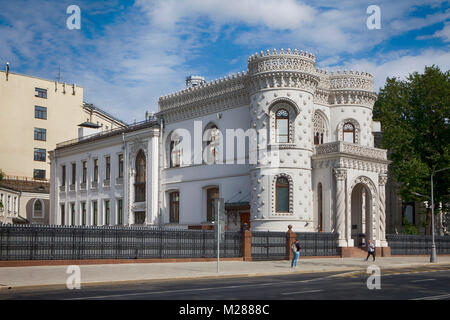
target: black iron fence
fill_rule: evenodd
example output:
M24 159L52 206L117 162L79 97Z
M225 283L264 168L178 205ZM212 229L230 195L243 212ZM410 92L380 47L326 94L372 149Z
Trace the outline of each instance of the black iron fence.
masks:
M286 232L252 232L251 249L252 247L252 260L280 260L289 259L286 251Z
M291 248L286 248L287 244L287 238L288 234L285 232L252 232L252 260L279 260L288 259L288 250ZM300 240L301 247L300 256L339 256L340 254L338 247L338 235L335 233L328 233L296 232L296 239Z
M339 256L340 254L338 247L338 233L330 233L322 232L318 233L304 232L296 232L296 239L300 240L300 243L302 247L300 251L300 256Z
M148 259L155 258L159 259L178 258L215 258L217 254L217 245L214 231L208 230L189 230L148 227L101 227L22 225L0 225L0 260L68 260L91 259ZM241 246L241 232L226 232L220 246L220 257L242 257Z
M399 235L387 234L386 239L391 250L391 255L418 255L431 254L432 238L431 236L417 235ZM438 254L450 254L450 236L435 236L436 252Z

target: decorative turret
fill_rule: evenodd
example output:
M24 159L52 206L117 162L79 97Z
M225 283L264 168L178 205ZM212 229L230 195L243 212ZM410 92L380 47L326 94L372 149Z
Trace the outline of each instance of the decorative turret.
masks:
M313 73L315 69L315 56L310 53L295 49L294 51L281 49L279 53L275 48L271 54L268 49L265 54L262 50L260 54L256 53L248 58L249 75L251 76L260 73L278 71L292 71Z
M342 71L342 72L338 70L336 73L331 72L329 76L330 82L330 90L341 90L345 89L373 91L373 76L366 72L355 71L351 70L347 71L347 70Z

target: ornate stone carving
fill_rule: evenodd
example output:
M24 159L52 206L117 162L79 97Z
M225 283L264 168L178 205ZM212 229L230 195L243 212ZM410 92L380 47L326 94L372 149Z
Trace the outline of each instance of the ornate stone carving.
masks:
M328 140L329 132L328 125L328 121L327 121L325 116L321 111L317 110L316 110L314 114L313 121L313 136L315 136L318 134L320 140L324 142L325 144Z
M354 126L355 130L354 140L355 140L354 144L360 144L360 136L361 130L359 122L356 119L348 118L339 123L337 127L337 136L339 141L343 141L343 128L346 123L350 123Z
M265 54L261 51L259 55L257 54L250 56L248 60L249 74L252 75L260 73L276 71L290 71L313 72L315 71L315 57L311 54L307 52L299 51L296 48L292 53L289 48L285 53L282 48L279 54L275 48L271 55L268 49Z
M385 186L387 182L387 175L385 174L380 174L379 177L379 213L380 211L379 224L380 238L381 242L386 240L385 236L386 224L385 200Z
M336 188L336 228L339 235L339 240L345 239L345 209L346 205L345 200L345 182L347 171L344 169L338 168L334 168L333 172L336 178L337 185Z

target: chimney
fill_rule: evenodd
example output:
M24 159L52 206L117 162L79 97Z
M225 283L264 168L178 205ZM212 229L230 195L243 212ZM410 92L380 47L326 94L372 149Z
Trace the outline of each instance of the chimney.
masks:
M6 77L6 81L8 81L9 70L10 66L9 68L9 62L6 62L6 73L5 71Z

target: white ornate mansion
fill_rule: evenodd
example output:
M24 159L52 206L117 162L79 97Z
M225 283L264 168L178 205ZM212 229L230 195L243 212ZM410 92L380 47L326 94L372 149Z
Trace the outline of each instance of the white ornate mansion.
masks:
M366 73L350 71L330 73L316 69L315 57L309 52L282 50L252 55L248 61L248 71L209 82L199 77L189 78L187 89L159 98L159 111L155 117L134 126L59 144L51 154L51 224L91 225L142 224L186 228L209 228L214 218L213 199L222 197L225 201L226 221L229 230L239 229L244 221L255 231L286 231L290 223L296 232L337 232L341 247L354 247L357 234L364 233L379 246L387 246L385 238L385 190L388 163L385 150L374 148L374 135L380 124L372 122L372 108L376 99L372 76Z

